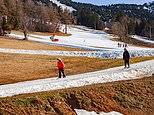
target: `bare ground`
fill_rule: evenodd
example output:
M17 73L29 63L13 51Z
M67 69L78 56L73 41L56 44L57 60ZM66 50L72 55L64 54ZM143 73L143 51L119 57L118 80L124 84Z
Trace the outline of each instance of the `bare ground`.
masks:
M121 113L125 115L153 115L154 113L154 76L150 76L152 77L143 78L141 79L117 82L102 84L93 85L77 88L73 88L62 90L53 91L38 93L22 95L20 95L12 97L0 99L0 114L4 115L21 114L27 115L30 114L37 114L58 115L75 115L74 109L84 109L88 111L94 111L98 113L101 112L105 112L116 111Z

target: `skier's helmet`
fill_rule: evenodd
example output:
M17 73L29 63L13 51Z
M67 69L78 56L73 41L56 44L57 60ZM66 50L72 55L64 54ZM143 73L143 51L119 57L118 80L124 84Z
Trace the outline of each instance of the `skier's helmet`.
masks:
M61 58L57 58L58 61L61 61Z

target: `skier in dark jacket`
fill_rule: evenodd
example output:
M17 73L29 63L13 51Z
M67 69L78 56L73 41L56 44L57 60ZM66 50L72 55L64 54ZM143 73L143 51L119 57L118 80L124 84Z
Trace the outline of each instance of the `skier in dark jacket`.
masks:
M130 60L130 55L126 48L124 48L123 58L125 66L124 68L126 68L128 64L128 68L130 67L129 58Z
M67 77L66 76L64 72L64 68L65 66L61 59L59 58L57 58L58 62L57 61L57 65L59 72L59 78L61 78L61 72L63 74L63 78Z

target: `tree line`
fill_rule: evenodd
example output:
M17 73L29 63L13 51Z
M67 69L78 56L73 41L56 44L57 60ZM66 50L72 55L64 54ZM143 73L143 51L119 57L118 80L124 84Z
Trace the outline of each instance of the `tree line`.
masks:
M77 23L83 25L98 29L103 29L106 27L106 23L107 23L107 27L110 28L111 32L114 33L118 34L121 38L125 36L126 38L128 34L135 34L149 37L150 38L154 38L154 2L152 2L148 4L146 3L142 5L130 4L117 4L105 6L104 5L100 6L95 5L91 4L84 3L74 2L71 0L58 0L60 1L64 4L71 6L77 10L78 11L74 11L75 16L77 16Z
M149 37L150 38L154 38L154 1L149 4L140 5L130 4L118 4L106 6L100 6L89 4L74 2L71 0L59 0L60 2L69 6L73 7L77 11L70 12L66 9L63 9L50 1L51 0L0 0L0 33L4 33L3 29L4 30L17 29L21 29L24 33L26 38L29 31L33 31L52 32L56 31L57 25L58 23L69 24L75 23L78 24L101 30L105 28L109 28L110 32L116 34L120 37L120 40L122 40L130 34L135 34Z
M13 29L18 30L22 30L25 36L25 39L27 39L27 36L30 31L50 32L54 32L57 31L57 24L59 23L68 24L72 24L74 21L71 13L66 9L62 9L62 8L55 5L54 4L45 2L46 0L43 2L39 0L0 0L0 35L5 34L5 31Z

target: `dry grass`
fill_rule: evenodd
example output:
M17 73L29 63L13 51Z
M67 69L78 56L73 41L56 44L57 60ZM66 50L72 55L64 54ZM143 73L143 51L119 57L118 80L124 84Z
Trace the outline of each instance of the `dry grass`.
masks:
M20 49L31 50L56 50L71 51L87 51L83 49L73 48L67 47L57 46L45 44L35 42L29 41L17 40L12 38L6 37L1 37L0 40L0 48L16 49Z
M28 55L14 54L0 53L0 84L16 83L17 82L30 80L41 79L45 78L56 77L58 76L56 64L57 64L56 57L57 59L57 56L53 56L33 55ZM90 72L94 71L101 70L117 66L123 65L123 60L119 59L98 59L82 57L60 57L62 58L64 62L66 67L65 69L66 75L80 74L83 73ZM131 63L134 63L146 60L154 59L154 57L144 57L140 58L135 58L131 59Z

